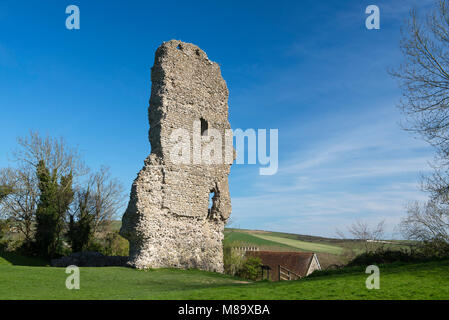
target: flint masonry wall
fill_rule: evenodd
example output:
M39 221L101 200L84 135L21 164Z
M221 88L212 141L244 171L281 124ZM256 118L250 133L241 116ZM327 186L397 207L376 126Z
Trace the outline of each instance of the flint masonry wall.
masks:
M223 138L222 144L223 162L226 154L224 139L226 129L230 129L228 118L228 89L217 64L209 60L205 52L195 45L174 40L164 43L157 49L151 75L152 84L149 113L151 153L133 184L129 204L123 218L120 234L130 241L130 264L137 268L158 268L162 267L195 268L219 272L223 272L223 259L222 244L224 227L231 212L228 178L230 165L222 162L218 164L192 163L194 158L201 157L201 149L195 148L192 142L194 131L199 135L203 134L200 144L203 148L206 144L208 133L205 129L216 129ZM174 144L179 142L171 139L172 131L180 128L188 130L190 142L188 146L192 161L188 164L175 163L170 156ZM209 196L213 194L213 206L209 209Z

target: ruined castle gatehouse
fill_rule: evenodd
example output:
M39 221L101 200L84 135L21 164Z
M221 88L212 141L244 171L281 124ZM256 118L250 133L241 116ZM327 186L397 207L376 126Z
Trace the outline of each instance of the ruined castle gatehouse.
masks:
M230 128L228 117L228 90L218 65L208 59L206 53L193 44L173 40L164 43L157 49L151 75L152 84L149 111L151 153L145 161L144 166L133 183L130 200L123 218L120 234L130 241L130 264L137 268L158 268L162 267L193 268L219 272L223 272L223 257L222 244L224 227L231 212L228 178L231 162L224 160L219 163L179 163L172 154L179 143L173 136L174 130L181 129L189 131L190 136L194 136L197 129L201 138L199 144L191 143L185 144L193 158L200 159L207 148L206 143L218 138L216 134L210 139L205 139L212 130L223 137L223 143L217 144L222 148L223 160L226 154L224 139Z

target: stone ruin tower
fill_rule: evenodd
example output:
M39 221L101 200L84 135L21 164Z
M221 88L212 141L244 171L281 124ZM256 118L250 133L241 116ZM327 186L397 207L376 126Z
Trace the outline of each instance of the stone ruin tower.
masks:
M231 206L228 182L228 177L232 160L225 163L225 156L220 164L194 163L193 159L202 155L192 141L196 133L200 138L200 145L204 146L210 128L216 129L222 136L223 154L230 151L225 149L225 131L231 127L228 118L228 90L217 63L210 61L204 51L192 44L173 40L164 43L157 49L151 75L152 85L149 112L151 154L146 158L144 166L133 183L128 207L123 217L120 234L130 241L130 265L137 268L158 268L162 267L193 268L223 273L223 255L222 244L224 227L231 213ZM191 154L190 163L176 163L171 160L170 153L176 140L170 138L173 131L180 128L188 130L190 144L186 144ZM234 158L234 151L231 146L231 158Z

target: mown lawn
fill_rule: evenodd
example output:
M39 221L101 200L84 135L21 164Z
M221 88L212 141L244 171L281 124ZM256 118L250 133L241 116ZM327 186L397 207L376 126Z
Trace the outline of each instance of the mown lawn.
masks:
M115 267L101 268L81 268L80 274L81 282L81 290L67 290L65 284L67 275L64 268L34 267L0 264L0 299L449 299L449 260L445 261L396 266L380 267L380 290L368 290L365 286L366 275L363 270L354 270L347 273L324 275L295 281L276 283L267 282L245 283L239 279L219 274L194 270L181 270L165 269L146 271Z

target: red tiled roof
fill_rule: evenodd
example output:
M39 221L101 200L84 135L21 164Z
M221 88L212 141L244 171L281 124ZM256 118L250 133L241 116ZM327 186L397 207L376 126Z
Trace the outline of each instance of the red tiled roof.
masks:
M270 278L273 280L279 280L279 265L292 271L302 277L306 276L310 265L314 255L314 253L308 252L286 252L264 251L247 251L246 255L255 257L259 257L262 261L262 265L270 267Z

